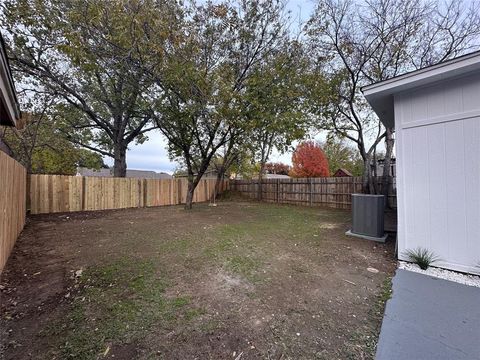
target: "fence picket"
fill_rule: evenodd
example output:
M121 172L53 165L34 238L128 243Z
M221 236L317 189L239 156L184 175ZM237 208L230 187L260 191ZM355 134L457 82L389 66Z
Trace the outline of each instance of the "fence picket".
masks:
M350 208L351 204L351 193L362 193L362 177L327 177L323 178L295 179L296 178L279 179L262 179L262 200L268 202L274 202L313 206L318 205L339 208ZM233 186L235 190L250 198L258 199L258 180L233 180ZM392 179L389 184L388 203L390 207L396 208L396 202L395 179ZM378 189L381 191L381 178L377 178Z
M26 192L27 184L25 168L19 163L1 151L0 152L0 244L0 273L5 264L17 238L24 226L26 213Z
M188 185L186 179L145 179L88 177L51 175L30 175L30 186L29 195L30 210L31 214L98 210L173 205L185 202ZM216 179L202 179L195 190L194 197L194 202L204 202L212 199ZM229 187L225 180L219 191Z

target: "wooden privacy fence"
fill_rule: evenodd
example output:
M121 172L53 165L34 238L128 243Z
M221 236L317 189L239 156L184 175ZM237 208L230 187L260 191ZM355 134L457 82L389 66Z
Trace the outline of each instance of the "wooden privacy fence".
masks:
M26 211L26 170L22 165L1 151L0 152L0 272L2 271L5 264L18 236L24 227Z
M351 193L362 193L362 177L324 177L322 178L298 178L276 179L262 179L262 200L269 202L287 203L311 206L326 206L338 208L351 208ZM253 199L258 199L258 194L259 180L234 180L232 186L233 189ZM388 203L390 207L396 207L395 179L392 179L389 184L389 190ZM381 178L377 178L377 184L381 192Z
M100 210L171 205L185 204L188 184L186 179L148 179L126 178L92 177L52 175L30 175L29 206L31 214ZM213 196L216 179L205 179L200 181L194 193L194 202L202 202L210 200ZM220 188L220 193L229 187L229 181L223 181Z

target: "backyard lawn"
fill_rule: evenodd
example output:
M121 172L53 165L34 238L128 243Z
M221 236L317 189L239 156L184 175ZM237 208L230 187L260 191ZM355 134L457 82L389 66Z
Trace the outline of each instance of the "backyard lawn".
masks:
M181 206L39 216L31 217L10 258L1 279L1 326L2 352L6 359L157 359L372 359L383 312L383 303L389 294L389 279L395 268L392 240L385 245L344 236L350 221L350 211L341 210L286 206L237 200L220 202L216 208L200 203L187 213Z

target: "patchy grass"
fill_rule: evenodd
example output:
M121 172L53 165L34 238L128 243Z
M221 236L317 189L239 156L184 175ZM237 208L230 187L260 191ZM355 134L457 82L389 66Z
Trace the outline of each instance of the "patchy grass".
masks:
M260 279L257 272L260 267L260 260L247 256L235 255L227 259L226 266L227 269L232 272L239 275L252 282L260 281Z
M382 320L386 303L391 298L392 292L392 277L388 277L384 280L379 292L376 297L374 304L370 310L370 317L378 321L367 324L362 329L357 329L346 346L346 350L347 358L353 360L361 358L374 359ZM358 344L363 344L363 346L359 346Z
M349 227L350 213L346 211L237 201L220 203L216 208L197 204L192 212L186 212L180 206L105 212L70 214L68 219L59 215L32 218L22 236L4 273L5 300L0 304L5 325L2 329L5 359L54 358L69 359L197 358L226 359L243 353L242 360L257 358L324 359L373 358L384 305L390 293L389 279L395 266L392 244L379 244L347 237L343 234ZM380 272L373 274L367 269L374 266ZM84 269L80 277L74 275L78 269Z
M378 296L377 307L378 307L376 312L383 316L383 312L386 302L391 298L392 294L392 279L391 277L387 277L384 281L380 292Z
M86 269L76 283L72 292L74 293L70 311L64 318L58 319L49 326L50 334L58 338L62 358L89 359L95 359L113 343L129 343L137 340L156 323L172 323L183 313L185 319L191 320L197 309L184 309L191 301L186 297L178 297L171 299L166 299L164 295L167 282L156 270L152 261L139 261L132 259L125 258L103 266L93 266Z

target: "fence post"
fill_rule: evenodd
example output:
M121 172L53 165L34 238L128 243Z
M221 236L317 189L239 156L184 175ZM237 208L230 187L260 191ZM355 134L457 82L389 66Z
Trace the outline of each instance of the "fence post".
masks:
M147 179L144 179L142 180L143 184L143 195L142 193L143 201L143 207L147 208Z
M276 182L276 201L278 204L279 200L279 187L280 179L277 179Z
M313 184L313 179L311 178L309 178L309 203L311 207L313 205L313 201L312 197L314 195L312 194L313 190L312 187L313 189L312 182Z
M142 207L141 204L143 196L142 187L142 183L141 179L137 179L137 192L138 198L137 207L140 208Z
M82 187L81 204L81 210L83 211L85 210L86 194L86 177L84 176L82 176Z

